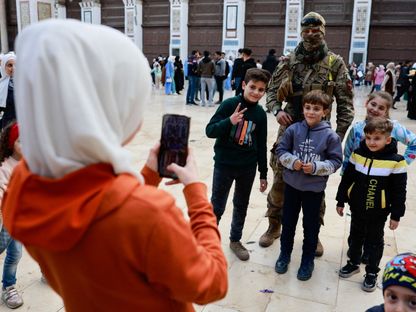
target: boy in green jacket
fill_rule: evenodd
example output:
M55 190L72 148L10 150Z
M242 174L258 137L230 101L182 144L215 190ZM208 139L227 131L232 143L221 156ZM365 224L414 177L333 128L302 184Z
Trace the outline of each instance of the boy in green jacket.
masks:
M267 117L265 111L258 103L265 93L267 84L271 76L269 72L261 69L254 68L248 70L243 81L243 94L224 100L206 127L206 135L210 138L216 138L214 149L215 154L214 159L215 163L214 168L212 194L211 200L218 223L223 215L231 186L235 180L235 188L233 200L234 207L230 235L230 248L240 260L245 261L249 259L249 253L240 241L247 211L250 195L256 172L257 164L260 175L260 191L264 192L267 188Z

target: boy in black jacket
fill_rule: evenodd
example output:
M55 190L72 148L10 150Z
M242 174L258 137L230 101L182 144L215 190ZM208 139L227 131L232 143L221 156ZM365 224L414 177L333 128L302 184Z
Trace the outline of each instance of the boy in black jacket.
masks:
M264 192L267 187L267 118L264 110L258 103L264 94L268 82L271 76L269 72L255 68L248 70L242 85L244 91L242 95L226 99L220 106L206 127L206 135L210 138L216 138L214 149L215 154L214 158L215 162L214 168L212 194L211 200L218 224L224 212L229 192L233 182L235 181L235 188L233 200L234 205L230 236L230 248L240 260L245 261L249 259L249 253L240 241L247 211L252 186L255 178L257 165L260 176L260 191Z
M365 291L371 292L375 290L379 268L379 264L383 254L384 242L384 225L390 213L390 221L389 228L393 230L397 229L400 219L404 215L405 209L407 175L406 170L406 163L403 156L397 154L397 142L390 135L393 127L390 121L384 118L374 118L367 123L364 129L365 138L351 156L347 167L342 178L336 197L338 214L343 217L344 203L348 202L351 212L351 233L350 258L347 263L339 272L340 277L346 278L361 271L359 267L364 240L369 243L369 263L366 267L366 273L362 288Z

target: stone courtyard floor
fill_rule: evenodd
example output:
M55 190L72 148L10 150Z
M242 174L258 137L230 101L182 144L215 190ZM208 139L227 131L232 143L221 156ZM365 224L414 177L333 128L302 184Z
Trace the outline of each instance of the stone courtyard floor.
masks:
M258 176L255 181L248 210L242 241L250 252L250 261L240 262L230 251L228 238L231 220L232 204L229 198L226 210L219 227L222 235L222 245L228 261L229 275L229 288L227 296L222 300L206 306L195 306L196 311L211 312L230 312L234 311L253 312L298 311L319 312L334 311L339 312L364 311L368 308L382 302L382 293L379 287L372 293L364 293L360 287L364 272L364 265L360 273L348 279L340 279L337 273L340 266L346 262L347 239L350 221L349 214L342 218L337 215L335 209L335 196L340 177L338 172L330 177L326 193L326 205L325 226L321 228L320 238L325 248L324 256L315 260L315 269L312 277L309 281L303 282L297 280L296 273L300 263L302 238L302 226L298 225L292 261L286 274L280 276L273 270L279 251L280 243L278 239L270 248L261 248L258 244L259 237L267 229L268 223L265 217L267 191L260 194ZM133 153L139 170L144 163L149 149L160 137L162 115L166 113L184 114L191 117L191 126L190 145L196 156L201 179L207 184L210 193L212 180L214 140L205 137L205 127L216 108L189 106L185 105L185 95L167 96L160 90L154 90L146 111L142 130L128 147ZM25 303L18 311L48 312L65 311L61 299L45 284L40 281L41 274L37 265L25 251L23 257L18 267L17 286L21 292ZM381 262L381 267L395 254L408 251L416 251L416 177L415 164L408 169L407 204L407 211L397 230L393 232L386 227L384 255ZM404 99L397 105L399 109L391 111L391 117L398 120L412 131L416 132L416 122L407 119ZM356 111L355 120L362 120L365 115L364 105L365 97L369 90L364 87L357 88L354 104ZM277 124L272 114L268 114L268 148L271 148L277 133ZM178 206L184 209L185 203L180 186L160 186L176 196ZM272 181L272 172L269 168L268 180L270 189ZM0 312L9 310L4 304L0 304ZM231 91L226 91L226 97L232 96ZM400 146L398 151L403 152L404 148ZM119 311L124 311L121 303ZM331 118L335 121L335 112ZM4 260L4 253L0 258ZM265 98L260 102L264 104Z

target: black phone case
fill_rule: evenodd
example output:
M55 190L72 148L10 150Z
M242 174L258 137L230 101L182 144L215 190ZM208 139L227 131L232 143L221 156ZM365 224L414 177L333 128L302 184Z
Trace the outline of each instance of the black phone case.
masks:
M160 144L161 142L158 158L158 167L159 175L162 177L177 179L177 176L172 172L167 170L166 168L170 163L175 163L181 166L185 166L188 153L188 144L190 125L190 117L174 114L164 114L162 122L162 130Z

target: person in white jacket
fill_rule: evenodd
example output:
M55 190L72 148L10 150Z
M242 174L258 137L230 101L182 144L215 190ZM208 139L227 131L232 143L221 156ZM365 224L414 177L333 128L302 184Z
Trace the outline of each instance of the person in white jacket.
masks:
M0 254L6 249L6 255L3 266L2 287L2 295L1 297L6 306L12 309L18 308L19 306L23 305L23 299L15 287L17 266L22 256L22 244L11 237L6 228L2 226L0 234ZM22 157L21 146L19 138L19 133L17 121L11 121L2 131L0 138L0 160L1 164L0 169L0 203L1 203L13 170L14 168Z

